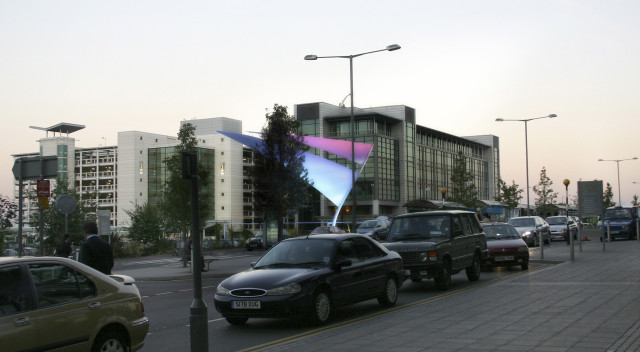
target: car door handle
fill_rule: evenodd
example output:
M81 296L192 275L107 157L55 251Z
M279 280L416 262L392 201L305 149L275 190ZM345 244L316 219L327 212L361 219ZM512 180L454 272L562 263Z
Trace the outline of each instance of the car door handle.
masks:
M88 308L91 310L95 310L99 308L100 308L101 304L98 302L93 302L88 305Z
M25 326L30 325L30 321L28 317L23 317L14 320L13 323L16 326Z

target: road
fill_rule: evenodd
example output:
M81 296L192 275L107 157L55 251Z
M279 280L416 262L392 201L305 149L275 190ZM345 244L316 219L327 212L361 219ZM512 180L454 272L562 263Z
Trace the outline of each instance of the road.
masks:
M529 271L523 273L517 266L510 269L500 268L483 271L479 281L472 283L468 282L464 271L452 277L452 288L445 292L439 292L435 288L432 280L416 283L407 280L402 284L396 306L391 308L382 308L375 299L339 309L335 314L330 324L320 328L307 326L298 321L291 321L279 319L250 319L245 326L232 326L214 310L213 301L216 285L225 278L202 278L203 298L208 307L208 335L209 351L232 351L245 350L258 351L299 337L358 322L365 322L371 319L384 319L384 316L412 306L429 303L461 292L465 292L516 276L525 275L551 265L531 263ZM142 295L146 314L151 321L150 331L142 351L190 351L190 307L193 300L193 281L189 279L177 279L166 281L157 280L149 281L138 281L137 285ZM224 265L231 270L240 271L248 267L248 263L257 259L263 252L238 252L245 256L236 258L232 256L224 261ZM159 265L152 260L138 265Z

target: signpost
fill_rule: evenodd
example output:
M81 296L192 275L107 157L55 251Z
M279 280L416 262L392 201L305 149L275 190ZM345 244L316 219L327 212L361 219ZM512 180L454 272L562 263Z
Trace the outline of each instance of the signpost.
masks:
M15 160L12 170L15 179L19 181L19 191L18 200L19 204L18 215L18 256L22 256L23 252L22 235L23 223L22 219L23 215L23 180L43 180L57 177L57 156L45 156L43 157L29 157L19 158ZM42 226L43 216L42 211L44 208L39 197L40 209L40 247L41 255L44 255L43 235ZM44 183L38 182L38 195L40 198L41 190L43 195L49 193L49 186ZM48 207L48 198L45 200Z
M603 240L603 251L605 250L604 231L604 212L602 199L603 189L603 181L578 181L578 200L579 216L581 220L585 216L601 216L603 230L601 237ZM582 251L582 242L580 238L580 251Z

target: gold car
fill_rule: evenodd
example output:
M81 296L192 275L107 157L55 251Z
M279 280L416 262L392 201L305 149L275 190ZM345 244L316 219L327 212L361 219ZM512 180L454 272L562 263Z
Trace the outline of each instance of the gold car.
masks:
M106 275L85 265L66 258L50 257L1 257L0 262L0 332L1 350L6 351L39 350L74 351L135 351L142 348L149 326L140 294L131 277L119 275Z

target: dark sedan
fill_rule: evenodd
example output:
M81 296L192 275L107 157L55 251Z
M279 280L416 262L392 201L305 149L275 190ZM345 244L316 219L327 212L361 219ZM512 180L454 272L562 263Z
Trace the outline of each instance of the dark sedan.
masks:
M495 266L521 266L521 270L527 270L529 261L529 249L527 245L521 237L517 230L511 225L507 223L482 223L482 227L486 235L489 254L485 260L484 265Z
M244 324L250 318L292 318L299 317L308 318L311 323L317 325L325 323L329 320L335 307L375 298L383 306L391 306L395 304L399 287L404 280L401 256L396 253L388 250L366 236L354 234L333 234L308 236L292 238L279 243L264 255L248 270L232 276L222 281L217 288L214 300L216 310L222 314L230 324Z

